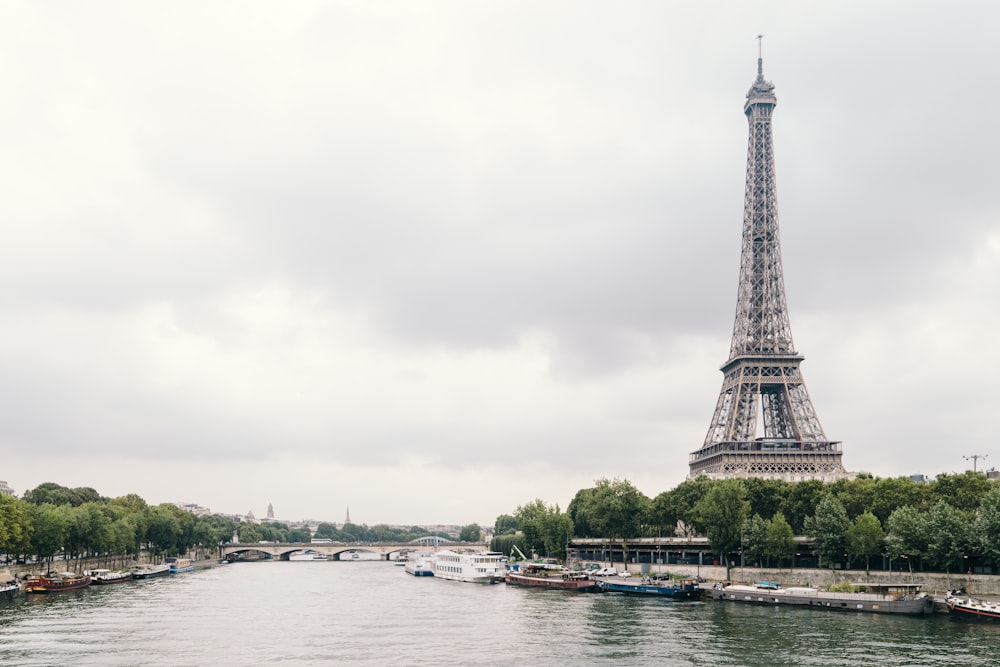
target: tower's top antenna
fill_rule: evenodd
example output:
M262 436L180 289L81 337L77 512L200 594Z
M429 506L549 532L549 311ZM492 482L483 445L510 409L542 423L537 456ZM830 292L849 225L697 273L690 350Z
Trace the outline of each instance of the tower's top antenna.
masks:
M758 80L763 80L762 67L762 40L764 36L763 34L757 34L758 46Z

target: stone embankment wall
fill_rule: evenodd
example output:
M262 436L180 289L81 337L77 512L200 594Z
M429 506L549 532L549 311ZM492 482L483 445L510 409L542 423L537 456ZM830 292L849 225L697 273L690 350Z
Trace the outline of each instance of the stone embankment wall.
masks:
M1000 575L924 573L892 572L891 579L888 572L874 571L868 576L864 570L799 569L753 568L736 566L729 571L734 582L751 583L762 581L779 582L783 585L805 585L823 587L842 582L897 583L907 583L920 584L924 592L943 596L947 591L958 588L965 588L970 595L1000 597ZM699 575L708 581L724 581L726 576L726 568L721 566L695 566L679 565L647 566L652 573L662 571L684 576ZM630 563L629 570L636 574L640 573L640 565ZM622 563L603 563L621 569Z

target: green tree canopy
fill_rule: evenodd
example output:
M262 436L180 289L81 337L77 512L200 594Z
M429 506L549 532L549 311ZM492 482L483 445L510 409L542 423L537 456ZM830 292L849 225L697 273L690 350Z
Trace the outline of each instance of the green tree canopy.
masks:
M995 568L1000 568L1000 485L994 484L986 494L983 499L975 520L975 533L978 539L978 548L980 552Z
M843 555L847 553L847 531L850 525L850 521L842 504L832 493L826 493L820 500L816 507L815 514L805 519L805 530L814 540L814 550L826 564L832 567L833 563L840 562Z
M784 564L791 561L796 549L796 545L792 528L781 512L776 512L766 525L766 554L769 559L774 558L779 567Z
M758 514L756 513L745 521L742 533L742 540L744 561L753 564L762 565L767 554L767 522Z
M910 506L904 506L893 511L886 523L887 535L886 540L888 556L893 560L906 560L908 569L912 572L913 561L923 556L927 550L928 538L927 517L915 508Z
M727 568L727 580L732 566L729 554L739 548L741 544L743 527L749 513L750 505L745 499L746 493L742 480L731 479L720 481L713 485L702 499L695 507L696 520L707 536L713 550L721 556Z
M465 542L479 542L482 538L482 534L481 527L476 523L469 524L461 528L459 536L459 540Z
M940 499L930 510L927 523L928 539L926 556L930 563L950 572L959 567L970 546L971 537L967 518L963 513L945 501Z
M881 553L885 543L885 534L878 519L873 513L866 511L855 519L847 530L848 553L853 557L864 559L866 572L870 570L870 558Z
M961 511L971 513L977 510L990 487L991 483L983 473L970 471L962 473L953 475L944 474L939 475L931 485L931 494L935 502L944 501L952 507Z

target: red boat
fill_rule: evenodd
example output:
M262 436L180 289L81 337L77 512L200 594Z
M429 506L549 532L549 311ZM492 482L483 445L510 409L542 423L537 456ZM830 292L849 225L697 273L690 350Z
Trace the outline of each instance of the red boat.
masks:
M588 574L581 572L572 572L564 570L557 571L543 566L529 565L518 571L508 571L505 578L506 584L565 590L588 591L597 591L597 582L589 578Z
M37 575L28 578L25 585L25 593L43 593L58 592L88 587L92 582L90 577L69 572L55 573L50 572L46 575Z

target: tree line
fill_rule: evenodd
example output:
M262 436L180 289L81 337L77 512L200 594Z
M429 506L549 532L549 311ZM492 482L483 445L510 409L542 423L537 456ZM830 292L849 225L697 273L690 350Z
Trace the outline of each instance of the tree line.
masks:
M135 560L144 551L155 557L193 554L200 559L237 535L239 542L309 543L313 535L308 527L292 527L280 522L252 523L218 515L195 515L169 503L150 505L136 493L109 499L90 487L69 488L47 481L18 498L0 494L0 557L8 564L33 559L51 564L57 555L71 561L83 558L96 559L109 567L122 566ZM382 524L371 527L366 525L319 523L314 537L344 542L403 542L436 534L418 527L398 528ZM479 540L479 526L464 527L462 539Z
M233 520L215 515L197 516L168 503L152 506L135 493L108 499L89 487L68 488L49 482L24 493L23 498L0 494L0 552L7 563L20 563L29 558L51 565L57 554L71 561L83 558L97 559L110 567L123 565L133 560L143 551L159 556L194 554L199 558L233 535L236 524Z
M948 572L967 570L973 562L1000 569L1000 486L981 473L967 472L959 474L943 474L927 484L906 478L878 478L865 474L828 484L814 480L798 482L757 478L712 480L704 476L689 480L651 499L626 480L598 479L593 487L579 490L565 510L537 499L496 518L492 548L510 553L514 544L523 553L565 558L567 544L572 537L598 537L619 541L627 553L629 540L638 537L704 535L722 562L731 567L735 554L751 564L783 566L789 564L796 551L795 535L810 536L821 565L863 563L867 570L873 558L885 556L912 569L915 563Z

